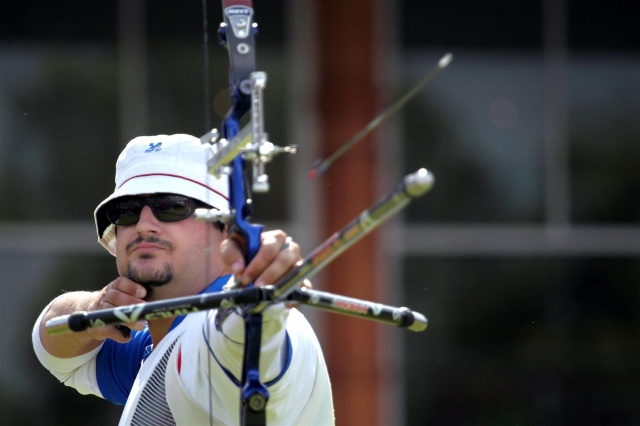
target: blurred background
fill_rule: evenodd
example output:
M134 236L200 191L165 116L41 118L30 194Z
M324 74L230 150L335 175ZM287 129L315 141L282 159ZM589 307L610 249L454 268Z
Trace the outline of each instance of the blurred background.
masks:
M523 425L640 425L640 94L640 3L634 0L450 1L390 0L321 1L255 0L259 69L268 72L266 126L272 142L300 145L299 156L276 159L271 167L272 193L256 198L255 220L288 230L307 252L393 187L403 175L425 166L436 175L435 189L353 249L355 257L313 281L316 288L413 308L429 317L430 327L422 334L305 310L319 332L332 376L338 424ZM190 133L198 136L219 123L227 109L227 51L217 46L215 31L222 16L219 2L147 0L41 2L4 0L0 17L0 316L0 417L3 424L115 425L122 409L62 386L40 366L31 349L30 331L41 308L62 291L99 289L116 276L114 259L97 244L92 217L95 206L113 190L114 165L119 152L131 138L144 134ZM395 117L341 159L326 176L310 181L306 176L316 158L325 157L419 81L449 51L455 60Z

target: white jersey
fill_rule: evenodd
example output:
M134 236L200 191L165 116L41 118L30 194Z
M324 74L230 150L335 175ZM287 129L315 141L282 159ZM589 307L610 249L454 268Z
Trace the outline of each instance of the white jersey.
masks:
M189 315L169 332L142 363L128 394L120 425L186 425L209 424L237 425L240 421L240 398L239 379L241 375L244 332L244 320L233 313L223 324L222 331L215 330L216 311L206 311ZM326 425L334 423L331 389L328 374L319 344L310 325L299 311L274 304L264 312L260 368L262 382L266 384L270 395L266 412L268 425L286 425L301 424ZM64 383L85 394L93 394L103 397L105 386L100 383L99 348L86 355L68 359L56 358L47 353L40 341L38 329L39 319L34 328L33 340L36 353L42 364Z

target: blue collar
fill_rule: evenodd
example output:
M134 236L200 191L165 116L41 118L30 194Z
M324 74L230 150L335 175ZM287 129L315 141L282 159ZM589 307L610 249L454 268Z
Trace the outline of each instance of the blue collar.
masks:
M223 275L215 280L207 287L197 294L218 292L222 291L223 286L229 281L231 275ZM183 315L175 318L169 330L170 331L177 327L184 319L187 315ZM145 347L143 355L143 361L146 360L151 353L154 345L150 344ZM144 330L148 333L148 328Z

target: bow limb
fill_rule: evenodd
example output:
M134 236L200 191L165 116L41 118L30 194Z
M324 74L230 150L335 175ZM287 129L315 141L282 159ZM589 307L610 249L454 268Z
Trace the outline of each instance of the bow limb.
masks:
M240 119L251 109L252 80L251 75L255 70L255 45L253 19L254 12L250 0L223 0L223 7L224 24L220 29L221 41L226 45L229 56L229 82L231 107L222 124L222 135L228 142L238 135ZM247 265L257 252L260 246L260 237L263 227L259 225L252 225L247 220L250 215L250 197L245 181L245 174L246 160L240 155L236 155L230 163L229 185L230 195L230 208L229 233L244 249Z

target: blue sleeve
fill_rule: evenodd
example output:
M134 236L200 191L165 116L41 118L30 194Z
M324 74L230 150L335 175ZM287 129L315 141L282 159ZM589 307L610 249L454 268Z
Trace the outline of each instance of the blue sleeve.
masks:
M152 343L148 328L146 328L142 331L131 331L132 339L128 342L124 344L118 343L110 339L105 340L102 348L98 354L96 361L96 374L98 386L103 397L107 400L117 405L124 405L127 399L142 362L145 356L145 351Z

